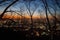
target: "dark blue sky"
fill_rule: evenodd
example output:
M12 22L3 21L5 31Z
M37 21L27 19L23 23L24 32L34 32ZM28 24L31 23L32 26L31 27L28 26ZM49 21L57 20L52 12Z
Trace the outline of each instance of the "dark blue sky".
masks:
M35 0L35 1L33 1L30 3L30 9L32 13L34 10L37 10L35 12L35 14L38 13L38 10L42 11L42 13L46 13L44 12L44 6L41 0ZM27 10L27 7L29 7L28 2L22 0L20 0L12 6L8 10L12 9L11 10L18 10L19 11L21 7L21 9L24 9L24 12L29 11ZM57 5L54 0L47 0L47 2L51 12L54 13L54 10L52 8L54 8L55 10L57 10L57 13L60 13L60 10L59 7ZM2 6L0 6L0 11L3 11L11 2L14 2L12 0L7 0L7 1L1 4L0 5L2 5ZM60 0L57 1L60 4ZM0 0L0 4L2 0ZM28 6L26 7L26 5ZM51 7L53 7L51 8ZM36 8L37 7L37 8Z

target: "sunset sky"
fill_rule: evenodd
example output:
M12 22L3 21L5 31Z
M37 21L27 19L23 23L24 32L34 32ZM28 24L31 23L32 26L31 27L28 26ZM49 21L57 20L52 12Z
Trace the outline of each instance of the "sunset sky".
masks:
M30 3L22 0L19 0L18 2L11 6L8 10L9 12L10 10L17 11L21 11L19 14L21 13L26 15L24 16L29 16L30 15L28 9L27 8L29 8L29 5L28 4ZM37 16L35 17L39 16L39 12L41 12L41 16L45 16L45 13L44 6L41 0L34 0L36 1L32 1L30 4L30 12L33 13L34 9L35 11L33 16ZM55 10L56 9L57 13L58 15L60 13L60 9L58 7L55 3L54 0L47 0L48 5L50 8L50 6L54 8ZM7 0L7 1L1 4L0 5L3 5L1 6L0 7L0 15L8 5L12 2L14 1L12 0ZM50 10L53 14L55 13L53 9L51 7ZM11 15L16 15L16 13L14 13ZM5 13L7 14L11 14L12 13ZM2 0L0 0L1 3ZM55 8L55 5L57 7ZM48 14L49 16L49 11ZM58 1L60 2L59 0ZM26 7L26 6L27 6L28 7ZM27 12L28 12L28 13L27 14Z

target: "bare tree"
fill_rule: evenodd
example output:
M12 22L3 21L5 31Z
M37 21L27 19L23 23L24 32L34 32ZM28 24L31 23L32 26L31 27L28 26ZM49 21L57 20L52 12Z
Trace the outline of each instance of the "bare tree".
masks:
M48 10L51 15L52 16L53 16L54 23L54 27L52 29L56 30L56 22L58 21L56 15L56 8L54 9L55 8L51 8L53 9L55 13L53 15L49 9L48 7Z
M56 30L57 27L56 27L56 22L58 22L59 20L58 21L56 16L57 15L57 12L56 11L57 11L56 3L53 7L51 6L52 4L50 5L47 3L47 0L42 0L42 1L45 4L44 6L45 6L45 9L46 11L45 12L46 12L46 18L47 18L48 24L49 26L48 27L49 27L49 29L51 32L50 34L51 34L51 40L53 40L53 34L54 34L54 31L53 30ZM53 17L54 20L54 24L53 24L55 26L51 27L52 25L51 26L49 21L48 14L47 14L47 10L51 16ZM54 14L52 13L52 11L50 11L50 8L52 8L54 12ZM51 7L49 8L49 7Z
M18 8L20 8L19 13L21 18L20 19L20 23L22 28L24 27L24 23L23 20L25 19L22 19L26 17L22 15L24 15L24 11L25 11L22 5L21 7ZM23 17L22 18L22 16L23 16Z
M3 12L0 16L0 19L2 19L2 18L9 7L10 7L18 1L19 0L16 0L14 1L5 8Z
M44 4L46 14L47 24L48 22L47 26L48 25L47 29L47 33L49 29L51 32L50 35L51 33L51 40L53 40L53 31L51 31L51 30L50 27L51 29L50 21L49 20L47 10L48 12L48 5L47 0L42 0L42 1Z
M31 22L31 29L33 29L33 16L35 12L39 6L36 2L35 4L34 1L36 0L23 0L26 2L25 5L28 11L28 15L30 16ZM31 2L33 2L34 4L34 10L33 7L31 11L31 8ZM29 4L26 4L27 3Z
M48 11L47 8L48 7L47 2L46 0L42 0L42 2L43 2L46 15L47 23L48 26L46 27L47 29L46 28L47 32L50 28L51 27L50 24L47 11Z

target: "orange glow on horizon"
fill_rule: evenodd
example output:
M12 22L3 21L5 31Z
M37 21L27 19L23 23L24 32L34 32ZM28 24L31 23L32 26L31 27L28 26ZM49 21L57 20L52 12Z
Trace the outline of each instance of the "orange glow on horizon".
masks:
M17 19L24 18L22 16L18 15L4 15L3 18L15 19ZM39 18L41 17L39 16L33 16L33 19ZM30 18L30 16L25 16L26 18ZM43 18L46 18L44 16L40 16ZM52 18L50 15L49 18Z

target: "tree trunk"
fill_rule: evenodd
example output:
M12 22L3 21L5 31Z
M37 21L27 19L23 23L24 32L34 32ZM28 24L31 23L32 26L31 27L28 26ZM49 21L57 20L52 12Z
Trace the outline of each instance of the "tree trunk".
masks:
M50 24L47 11L47 6L48 8L47 4L46 0L45 0L46 4L45 2L45 9L46 15L47 23L48 27L47 25L47 31L50 30Z
M33 29L33 19L31 15L31 29Z

